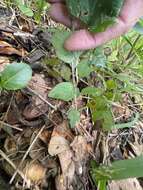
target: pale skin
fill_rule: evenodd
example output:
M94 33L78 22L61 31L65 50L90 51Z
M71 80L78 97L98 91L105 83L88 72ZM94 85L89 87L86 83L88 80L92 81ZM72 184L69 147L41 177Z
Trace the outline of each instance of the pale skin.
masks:
M70 51L86 50L98 47L99 46L106 43L111 40L118 37L127 32L134 26L139 19L139 18L143 16L143 0L125 0L124 3L123 7L118 18L118 19L117 23L110 27L104 32L94 34L85 29L80 29L74 32L65 42L65 48ZM57 22L59 22L69 27L73 24L75 28L81 28L80 25L79 21L75 20L76 21L71 21L71 17L70 17L66 6L64 2L64 0L48 0L51 4L50 14L51 18Z

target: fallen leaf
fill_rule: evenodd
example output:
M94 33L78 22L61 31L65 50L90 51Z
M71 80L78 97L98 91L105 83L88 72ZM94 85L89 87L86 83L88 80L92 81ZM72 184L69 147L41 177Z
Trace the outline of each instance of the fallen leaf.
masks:
M140 185L138 180L136 178L132 178L132 179L121 180L117 181L112 181L109 185L109 190L142 190L142 189L141 185Z
M54 130L52 134L52 137L49 144L48 151L51 156L57 155L59 159L61 167L62 173L63 174L59 174L56 179L56 186L58 190L62 190L71 189L69 188L74 180L75 176L75 164L73 160L73 152L70 147L70 143L65 137L60 135L60 133L58 133ZM66 123L65 121L64 126Z
M76 161L83 162L81 161L86 160L89 154L88 149L89 151L89 144L87 142L86 138L83 136L76 136L74 140L71 145L70 145L72 149L74 152L74 159L76 159Z
M64 137L57 135L55 136L53 136L50 141L48 149L49 154L52 156L59 155L57 154L66 153L64 152L70 149L69 143Z
M26 177L36 184L42 183L40 182L43 180L44 180L46 172L46 168L41 164L37 162L37 163L35 162L33 163L28 163L25 169L24 169Z
M47 129L46 129L44 130L43 130L39 136L39 137L46 145L48 143L51 136L51 131Z
M13 47L12 46L12 45L4 41L0 40L0 54L9 55L14 55L15 54L16 55L23 56L24 51L23 53L22 50L18 50Z
M0 56L0 72L2 72L7 65L10 64L9 58L5 56Z
M11 153L15 153L17 150L17 145L14 139L13 138L8 136L5 141L4 144L5 151L9 154Z
M74 137L74 136L71 131L68 124L68 121L64 120L61 124L54 128L54 130L52 134L52 136L57 136L55 135L62 136L63 137L71 143L73 141Z
M79 175L84 175L84 172L88 171L87 170L86 166L85 168L87 162L88 156L89 158L89 153L91 150L92 149L90 144L88 144L86 138L83 136L76 136L74 140L71 145L70 145L74 153L74 157L73 158L75 162L76 170Z
M27 119L30 120L38 117L48 111L48 107L49 108L47 104L37 96L39 95L44 99L46 100L47 98L47 85L44 79L43 80L43 76L39 74L35 74L32 78L32 79L29 84L29 86L32 90L36 92L36 94L32 95L31 99L31 103L26 106L23 112L23 116Z

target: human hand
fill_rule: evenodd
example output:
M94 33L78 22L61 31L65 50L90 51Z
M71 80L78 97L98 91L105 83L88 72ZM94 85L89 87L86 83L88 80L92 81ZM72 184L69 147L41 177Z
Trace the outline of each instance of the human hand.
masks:
M124 5L121 11L116 24L106 29L106 31L100 33L96 33L96 34L91 33L85 29L80 29L76 31L67 39L65 43L65 47L67 50L74 51L91 49L101 45L113 39L118 37L127 32L131 29L143 14L143 0L125 0ZM57 22L59 22L69 27L71 27L73 23L75 28L80 28L80 22L76 20L72 22L66 6L64 2L64 0L49 0L52 6L51 5L50 14L51 18Z

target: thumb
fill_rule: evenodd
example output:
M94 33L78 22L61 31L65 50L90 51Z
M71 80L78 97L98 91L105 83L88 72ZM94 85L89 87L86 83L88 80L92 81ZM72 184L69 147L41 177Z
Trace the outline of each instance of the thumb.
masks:
M111 27L110 27L104 32L94 34L89 32L90 31L85 30L85 29L74 32L70 37L66 40L65 45L64 45L67 50L72 51L85 50L94 48L103 44L123 34L128 31L130 27L126 24L120 20L119 19L118 23Z

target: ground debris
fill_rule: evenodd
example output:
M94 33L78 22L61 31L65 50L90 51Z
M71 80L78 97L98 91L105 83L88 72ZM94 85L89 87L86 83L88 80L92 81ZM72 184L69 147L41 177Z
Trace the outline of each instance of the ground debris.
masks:
M140 185L138 180L135 178L131 179L129 179L117 181L114 181L109 184L109 190L142 190L142 189L141 185Z

